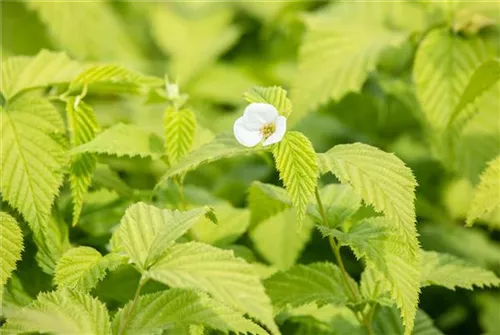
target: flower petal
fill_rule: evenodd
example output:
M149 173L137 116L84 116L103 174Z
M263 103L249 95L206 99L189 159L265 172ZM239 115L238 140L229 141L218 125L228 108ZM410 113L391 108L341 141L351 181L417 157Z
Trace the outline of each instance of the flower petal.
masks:
M239 117L235 122L233 128L234 135L237 141L241 144L247 147L253 147L257 145L262 140L262 136L260 130L252 130L248 129L246 122L244 117Z
M278 116L278 112L276 108L272 105L267 103L250 103L245 109L243 116L246 122L253 125L258 123L259 127L263 125L269 123L274 122Z
M263 142L263 146L267 146L278 142L281 141L286 131L286 117L282 116L278 116L276 119L275 124L275 132L270 136Z

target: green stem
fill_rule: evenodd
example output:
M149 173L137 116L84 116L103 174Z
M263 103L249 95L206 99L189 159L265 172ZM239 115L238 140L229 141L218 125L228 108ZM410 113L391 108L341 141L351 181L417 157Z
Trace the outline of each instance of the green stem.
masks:
M124 311L125 314L122 320L121 319L118 335L122 335L125 329L126 324L127 324L132 313L134 309L140 295L140 292L142 288L148 280L148 278L141 277L140 281L137 288L131 305L128 309Z

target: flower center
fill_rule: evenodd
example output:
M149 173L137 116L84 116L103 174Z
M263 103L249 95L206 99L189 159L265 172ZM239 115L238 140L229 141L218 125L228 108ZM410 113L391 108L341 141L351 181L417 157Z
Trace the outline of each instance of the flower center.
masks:
M275 124L273 123L267 123L262 126L260 130L263 137L266 139L270 136L275 132Z

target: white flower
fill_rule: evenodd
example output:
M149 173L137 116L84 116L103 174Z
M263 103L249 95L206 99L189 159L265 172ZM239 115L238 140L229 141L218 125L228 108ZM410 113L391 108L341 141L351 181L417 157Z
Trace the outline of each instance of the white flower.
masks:
M247 106L242 117L238 118L234 123L233 130L235 137L239 143L247 147L253 147L260 143L264 139L263 146L267 146L281 141L286 131L286 118L283 116L279 116L277 110L273 105L265 103L252 103Z

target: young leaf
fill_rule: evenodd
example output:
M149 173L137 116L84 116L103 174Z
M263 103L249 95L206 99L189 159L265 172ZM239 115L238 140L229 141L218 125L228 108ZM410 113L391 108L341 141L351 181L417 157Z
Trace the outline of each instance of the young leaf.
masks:
M244 99L250 103L268 103L274 106L278 111L282 115L288 118L292 111L292 105L291 101L287 97L287 91L277 86L271 87L254 87L248 92L244 93Z
M173 245L147 272L147 276L172 287L200 289L209 293L216 299L242 312L246 313L251 317L262 323L272 334L279 334L279 330L274 322L271 303L253 267L241 259L234 257L233 252L219 249L205 244L194 242Z
M260 334L267 335L266 331L256 324L245 318L241 314L211 298L206 294L198 291L174 288L165 291L140 296L136 304L130 302L117 312L113 320L114 333L118 335L120 327L125 330L121 334L125 335L129 334L138 335L161 334L163 329L169 329L173 326L201 325L224 332Z
M418 97L429 125L434 129L445 129L450 122L453 112L459 105L461 97L475 69L492 55L492 51L483 39L476 37L466 39L454 34L447 29L436 29L427 34L417 50L413 71Z
M72 150L73 154L91 153L100 154L115 155L119 157L126 156L132 157L137 156L144 157L150 157L154 159L158 159L163 155L164 151L162 140L156 135L131 124L118 123L96 136L93 140L82 145Z
M79 63L72 60L63 52L52 52L45 50L41 50L35 57L11 57L2 62L1 79L0 91L5 99L9 100L24 90L40 87L48 86L61 83L68 83L82 69Z
M23 238L21 230L13 217L4 212L0 212L0 259L2 260L0 263L0 290L2 290L3 286L5 285L16 267L16 263L21 259L21 253L24 247L23 244ZM0 304L2 300L2 292L0 291Z
M494 273L474 265L464 260L449 254L440 253L429 251L423 251L422 262L423 266L421 274L421 286L437 285L445 287L453 290L457 287L469 289L473 290L473 286L483 287L488 286L500 286L500 279Z
M317 158L313 147L310 141L301 133L290 131L286 133L281 142L274 146L273 151L277 169L288 193L297 211L297 222L300 226L305 217L308 204L317 186L318 170Z
M94 154L82 153L84 154L75 155L71 157L70 177L69 177L73 203L73 226L77 224L83 205L83 200L87 192L92 180L92 176L97 164L97 159ZM98 126L95 114L92 108L81 100L76 106L74 98L69 98L66 105L66 110L68 118L68 122L70 137L70 143L73 148L84 144L94 139Z
M405 34L398 31L393 31L385 26L384 17L387 10L385 4L372 5L365 3L350 3L336 3L324 10L306 17L306 33L300 48L298 71L293 81L292 100L295 112L292 116L292 120L296 120L330 99L338 100L351 91L360 91L370 72L374 70L381 52L391 45L400 45L405 39Z
M414 204L416 181L410 169L398 158L392 154L384 152L374 147L359 143L354 144L338 145L323 154L319 154L320 168L323 173L329 171L336 175L342 182L351 184L355 191L363 198L364 202L373 206L376 211L384 213L396 226L397 230L401 232L408 244L407 248L410 253L418 253L418 245L415 221L415 208Z
M352 298L344 280L341 271L336 265L329 263L314 263L307 265L297 265L285 272L278 272L264 282L267 291L272 300L274 307L280 310L289 305L297 307L314 302L321 306L326 304L343 305L347 304ZM357 288L357 284L350 277L351 287Z
M113 253L108 254L103 257L98 251L90 247L81 246L75 248L69 249L59 260L56 267L54 279L59 288L64 287L84 292L87 292L96 286L99 281L103 279L107 271L111 271L120 265L125 263L126 258L117 254Z
M80 334L111 335L111 329L108 312L105 305L95 298L87 294L67 289L60 290L47 293L40 293L35 301L21 310L15 315L8 318L2 330L6 332L30 332L51 333L60 335L75 334Z
M475 220L500 207L500 156L491 161L485 171L481 175L481 179L479 184L473 194L472 204L467 215L467 225L471 227Z
M39 233L47 223L53 202L63 181L63 172L67 161L65 148L58 140L54 138L54 134L62 135L64 127L58 112L49 101L39 98L20 98L9 105L7 111L0 107L1 119L1 141L3 149L1 153L1 179L0 188L2 196L10 205L19 211L35 233Z
M165 112L164 126L165 130L165 142L166 152L170 165L173 166L191 150L195 133L196 121L196 117L194 113L188 109L184 109L180 111L175 110L172 108L168 108Z
M256 181L254 181L249 189L248 204L251 214L251 225L254 226L259 223L283 211L288 207L292 206L291 200L285 189L271 184L267 184Z
M311 236L313 225L310 219L305 219L303 224L299 230L290 228L290 222L294 222L297 216L294 209L288 209L271 217L262 222L250 232L250 237L256 250L269 262L281 270L286 270L294 265Z
M128 208L112 238L115 244L121 247L122 251L126 252L134 263L138 265L141 269L145 270L161 256L165 250L169 247L195 224L199 218L212 210L207 207L195 209L184 212L162 209L143 203L136 203Z

